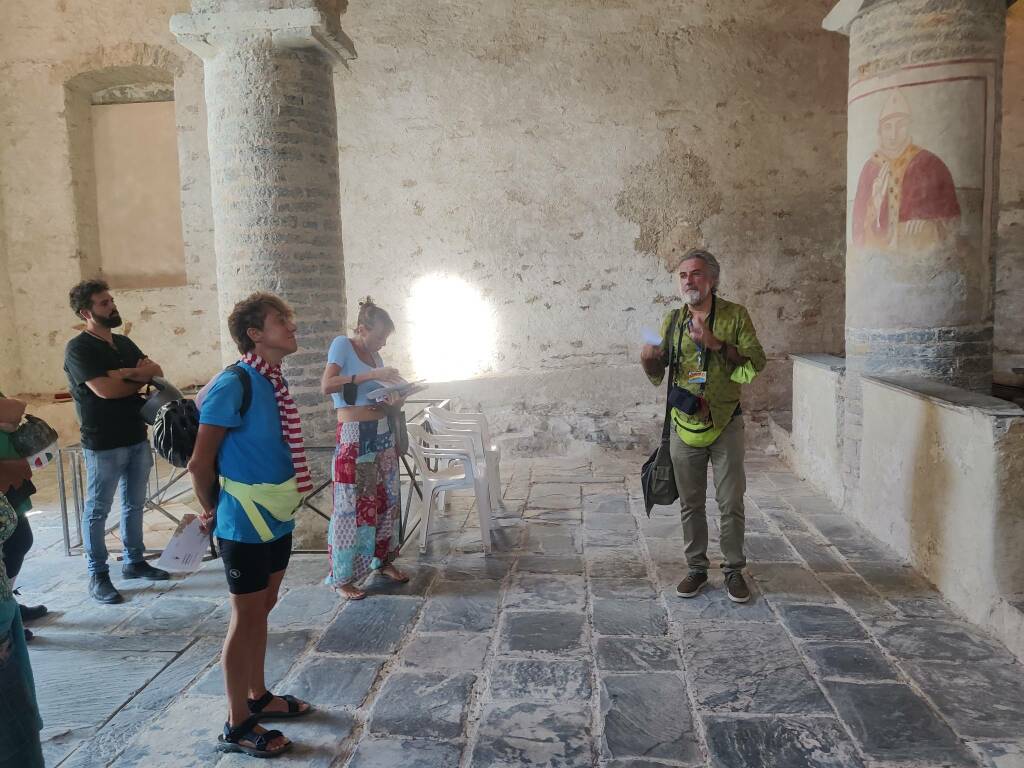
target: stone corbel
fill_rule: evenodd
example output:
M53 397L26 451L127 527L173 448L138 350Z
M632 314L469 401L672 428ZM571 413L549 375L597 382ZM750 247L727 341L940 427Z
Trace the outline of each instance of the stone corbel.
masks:
M289 8L272 10L177 14L171 17L170 30L182 45L203 59L214 57L221 47L220 40L246 33L270 33L274 44L286 48L321 48L333 61L345 64L356 57L356 52L352 41L337 24L329 24L323 13L316 8Z

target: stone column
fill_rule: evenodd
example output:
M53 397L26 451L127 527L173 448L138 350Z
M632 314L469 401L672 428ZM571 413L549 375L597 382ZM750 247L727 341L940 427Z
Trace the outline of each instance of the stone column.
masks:
M337 120L333 83L334 65L355 55L339 24L339 0L192 0L192 13L173 16L170 27L180 43L203 58L204 66L222 356L225 365L238 357L225 323L234 302L256 290L279 293L295 310L299 328L299 352L288 359L285 372L302 415L307 443L332 443L334 418L318 387L330 339L342 331L346 317L340 208Z
M841 0L825 21L824 27L850 35L850 76L848 102L848 199L846 281L846 423L844 435L846 502L855 504L860 462L861 374L915 376L987 393L991 386L994 272L992 239L997 211L1001 77L1007 0Z

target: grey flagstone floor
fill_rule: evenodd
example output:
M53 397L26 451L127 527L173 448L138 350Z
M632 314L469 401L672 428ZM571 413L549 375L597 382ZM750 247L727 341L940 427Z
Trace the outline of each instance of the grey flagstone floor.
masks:
M1024 670L1004 648L959 616L928 583L772 457L748 456L747 549L753 600L744 606L727 601L718 570L700 596L684 601L673 592L685 572L678 510L659 507L647 520L638 496L639 455L608 452L597 457L506 460L502 465L504 505L492 557L483 556L471 497L452 496L448 512L437 516L426 556L412 543L398 563L414 577L407 586L371 580L369 599L345 604L320 583L327 569L324 556L293 556L280 602L272 615L267 678L273 689L309 699L318 709L314 716L276 723L297 746L274 765L373 768L751 766L836 768L902 766L1024 767ZM24 602L47 604L53 613L33 626L38 638L30 647L42 709L47 766L171 768L252 764L251 758L218 755L213 749L226 713L218 657L227 617L227 592L219 560L188 577L157 586L117 581L128 601L104 607L88 600L82 557L63 557L57 516L51 511L32 515L38 543L23 570ZM715 503L710 499L711 559L718 557Z

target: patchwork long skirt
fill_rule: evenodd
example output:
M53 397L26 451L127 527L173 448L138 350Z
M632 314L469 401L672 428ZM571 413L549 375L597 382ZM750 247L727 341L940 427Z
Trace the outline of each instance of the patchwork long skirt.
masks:
M370 571L388 564L397 557L399 544L400 496L397 452L387 418L375 421L339 423L333 463L334 498L332 515L328 532L328 549L330 560L330 572L324 583L335 586L361 581Z

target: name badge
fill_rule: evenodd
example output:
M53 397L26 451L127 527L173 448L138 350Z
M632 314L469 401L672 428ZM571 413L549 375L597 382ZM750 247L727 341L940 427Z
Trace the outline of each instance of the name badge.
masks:
M687 373L687 382L690 384L705 384L707 381L707 373L704 371L691 371Z

